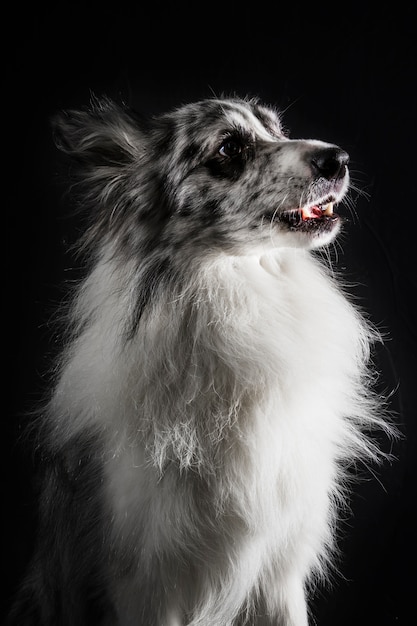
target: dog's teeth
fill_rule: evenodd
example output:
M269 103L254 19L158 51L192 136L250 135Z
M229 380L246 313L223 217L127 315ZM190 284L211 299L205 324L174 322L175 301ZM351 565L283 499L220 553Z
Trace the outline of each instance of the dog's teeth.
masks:
M328 204L324 206L322 210L322 214L326 216L332 216L333 214L333 202L329 202Z

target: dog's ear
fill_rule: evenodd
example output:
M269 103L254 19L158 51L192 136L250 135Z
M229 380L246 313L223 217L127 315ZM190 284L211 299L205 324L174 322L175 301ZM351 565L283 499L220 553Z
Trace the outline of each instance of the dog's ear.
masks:
M63 112L54 116L52 120L53 135L55 143L58 148L88 169L108 166L112 168L125 165L135 160L140 153L143 142L138 120L127 108L121 106L106 98L99 99L93 98L88 109L77 111L72 110Z

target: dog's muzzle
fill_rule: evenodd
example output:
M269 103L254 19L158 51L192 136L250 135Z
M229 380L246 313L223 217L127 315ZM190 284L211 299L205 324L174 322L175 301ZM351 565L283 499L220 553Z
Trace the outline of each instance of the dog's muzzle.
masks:
M327 144L311 146L304 152L304 163L308 164L310 171L311 179L308 197L303 204L279 213L277 217L280 222L286 224L290 229L316 235L320 233L328 233L333 231L340 217L334 211L334 205L343 197L347 185L349 156L347 152L335 145Z

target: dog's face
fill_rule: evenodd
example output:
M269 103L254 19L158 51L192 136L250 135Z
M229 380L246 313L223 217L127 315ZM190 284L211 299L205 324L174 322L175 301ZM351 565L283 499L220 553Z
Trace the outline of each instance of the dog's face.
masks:
M315 140L291 140L284 133L277 112L255 100L211 99L187 105L147 122L140 121L127 111L107 101L96 103L88 113L69 113L59 121L60 137L59 146L82 163L81 176L91 186L87 195L100 197L100 227L119 229L126 243L141 226L149 243L185 251L222 251L233 254L252 254L283 246L314 248L330 243L339 231L341 222L334 205L343 198L349 183L348 154L336 146Z
M329 243L340 229L340 219L333 206L343 198L348 186L348 154L336 146L313 140L291 140L283 133L279 117L275 111L254 101L228 100L213 100L191 104L159 121L166 125L157 151L161 154L161 163L175 195L175 218L178 234L184 225L187 238L200 239L211 245L221 244L243 252L273 247L290 246L313 248Z

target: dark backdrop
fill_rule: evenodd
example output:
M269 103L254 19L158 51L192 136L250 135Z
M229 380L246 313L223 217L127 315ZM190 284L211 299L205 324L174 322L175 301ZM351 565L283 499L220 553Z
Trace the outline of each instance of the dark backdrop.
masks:
M416 57L414 17L400 6L332 5L291 3L286 8L268 3L196 4L187 9L155 2L151 9L135 4L89 2L79 7L70 2L59 2L52 7L25 8L2 22L8 38L3 63L6 79L3 94L6 174L2 181L6 230L4 237L7 286L3 309L8 321L4 327L7 347L6 370L11 375L4 392L11 405L4 417L6 432L2 446L5 556L4 600L6 604L31 550L34 524L34 466L31 456L20 440L24 413L34 408L45 386L45 376L54 347L49 321L56 303L62 298L64 281L72 278L75 260L69 248L77 233L76 219L69 218L56 177L56 153L51 140L49 120L55 110L88 104L91 92L123 100L146 114L157 113L193 99L231 93L254 95L285 110L285 122L294 137L318 138L339 144L350 152L352 177L360 193L353 193L355 212L350 214L337 261L365 310L388 338L376 356L381 388L392 392L390 406L406 438L392 445L397 461L372 470L355 489L351 502L352 514L343 525L342 559L332 588L319 593L313 606L318 626L412 624L407 611L417 591L415 568L416 524L416 333L414 260L416 245ZM389 442L380 443L388 451Z

